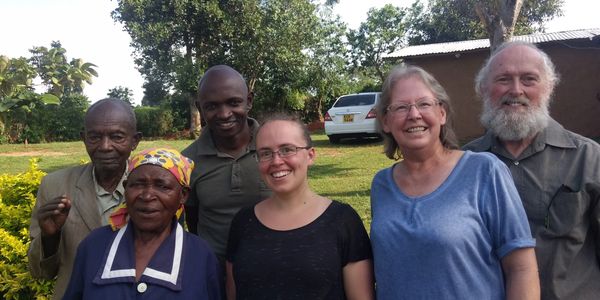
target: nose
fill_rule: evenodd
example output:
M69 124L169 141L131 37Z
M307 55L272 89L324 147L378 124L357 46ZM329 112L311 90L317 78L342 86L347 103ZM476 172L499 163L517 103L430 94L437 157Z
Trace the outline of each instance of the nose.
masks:
M420 118L421 116L421 112L417 109L417 105L415 104L411 104L409 107L407 114L407 116L409 119L413 119Z
M139 195L139 199L143 200L144 201L149 201L153 199L154 197L154 192L152 187L150 186L145 186L142 190Z
M99 149L103 151L110 151L112 148L112 142L109 136L103 136L101 140L99 145Z
M230 107L229 109L228 105L220 105L217 112L217 116L222 119L228 119L232 113Z
M279 152L277 151L275 152L273 152L273 159L271 160L271 164L279 164L283 162L283 159L281 157Z
M521 82L517 79L515 79L511 81L509 92L511 96L516 97L523 95L523 88Z

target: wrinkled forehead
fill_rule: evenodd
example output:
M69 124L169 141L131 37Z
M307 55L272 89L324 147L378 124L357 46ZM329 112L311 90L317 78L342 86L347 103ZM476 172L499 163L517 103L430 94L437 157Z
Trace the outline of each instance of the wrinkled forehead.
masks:
M507 75L536 74L540 76L543 76L544 61L540 54L535 49L522 45L514 45L516 46L509 47L502 50L493 57L490 63L490 67L488 77L492 77L505 74Z
M121 106L110 103L107 103L93 108L86 113L84 125L86 130L100 126L122 127L123 129L130 130L134 130L135 126L132 115Z

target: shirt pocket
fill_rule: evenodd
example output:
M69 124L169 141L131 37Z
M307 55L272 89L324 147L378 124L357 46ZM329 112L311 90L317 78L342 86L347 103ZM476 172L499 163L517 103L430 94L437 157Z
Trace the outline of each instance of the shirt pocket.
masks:
M584 191L577 191L563 184L551 200L546 217L545 225L550 234L553 236L573 239L578 242L583 242L588 228L589 221L586 216L590 205L589 198Z

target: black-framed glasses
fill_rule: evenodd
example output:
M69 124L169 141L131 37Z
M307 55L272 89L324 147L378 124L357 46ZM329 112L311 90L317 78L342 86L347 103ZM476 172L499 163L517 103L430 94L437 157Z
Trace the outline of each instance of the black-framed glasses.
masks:
M432 108L440 103L437 99L432 99L426 98L417 101L413 104L407 103L398 103L392 104L387 107L387 111L394 114L401 116L406 116L410 111L413 106L421 113L429 113L432 109Z
M260 162L265 162L272 161L276 153L281 158L289 157L297 154L298 150L303 149L307 150L313 147L311 146L307 146L301 147L288 145L290 146L283 146L278 149L279 150L273 151L270 149L261 149L257 151L257 160Z

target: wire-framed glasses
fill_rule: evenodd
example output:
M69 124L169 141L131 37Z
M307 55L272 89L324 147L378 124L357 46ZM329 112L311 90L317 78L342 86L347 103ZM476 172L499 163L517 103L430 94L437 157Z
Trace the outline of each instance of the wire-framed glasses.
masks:
M436 99L425 98L417 101L413 104L407 103L401 103L403 102L391 104L387 107L387 112L395 114L401 116L406 116L410 111L413 106L422 114L430 112L433 108L435 106L439 104L439 101Z
M265 162L272 161L276 153L281 158L289 157L297 154L298 150L303 149L309 149L313 147L309 146L299 147L297 146L288 145L286 146L281 146L278 150L274 151L270 149L261 149L257 151L257 160L260 162Z

